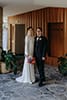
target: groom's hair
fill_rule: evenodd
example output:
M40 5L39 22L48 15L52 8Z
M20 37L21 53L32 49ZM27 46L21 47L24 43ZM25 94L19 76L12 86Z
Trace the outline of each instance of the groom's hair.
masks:
M42 28L41 27L37 27L36 29L40 29L41 33L42 32Z

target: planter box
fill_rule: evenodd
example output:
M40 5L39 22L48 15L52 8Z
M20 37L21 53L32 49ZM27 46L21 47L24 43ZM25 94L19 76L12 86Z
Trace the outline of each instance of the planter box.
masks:
M7 70L6 69L6 64L4 62L0 62L0 73L7 73L11 71Z

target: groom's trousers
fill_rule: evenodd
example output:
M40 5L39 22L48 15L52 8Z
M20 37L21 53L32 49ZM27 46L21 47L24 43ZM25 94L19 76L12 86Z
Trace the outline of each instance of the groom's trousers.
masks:
M40 82L41 82L45 81L45 77L44 68L44 61L42 59L36 58L36 62L38 70L40 77Z

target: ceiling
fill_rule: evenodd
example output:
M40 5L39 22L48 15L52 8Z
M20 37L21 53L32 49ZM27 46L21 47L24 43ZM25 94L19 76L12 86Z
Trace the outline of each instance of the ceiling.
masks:
M37 9L48 7L62 7L67 8L67 0L0 0L0 6L4 7L3 8L3 13L4 17L8 16L12 16L18 14L30 11Z

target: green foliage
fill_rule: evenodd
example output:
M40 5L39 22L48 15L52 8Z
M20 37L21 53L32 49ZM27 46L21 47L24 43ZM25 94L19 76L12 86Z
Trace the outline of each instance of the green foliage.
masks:
M58 58L58 66L59 72L63 75L67 75L67 54L63 56Z
M12 69L14 72L15 75L17 72L17 68L16 59L12 52L10 51L9 51L4 55L6 66L6 68L7 70Z
M15 75L16 73L17 75L17 69L21 68L22 68L23 63L24 59L24 54L18 54L14 55L11 51L12 50L8 50L8 52L7 52L3 50L2 49L1 57L1 61L5 62L6 66L6 69L9 70L9 69L13 71ZM18 67L19 67L20 68L18 68ZM21 70L22 70L23 69L21 69Z

